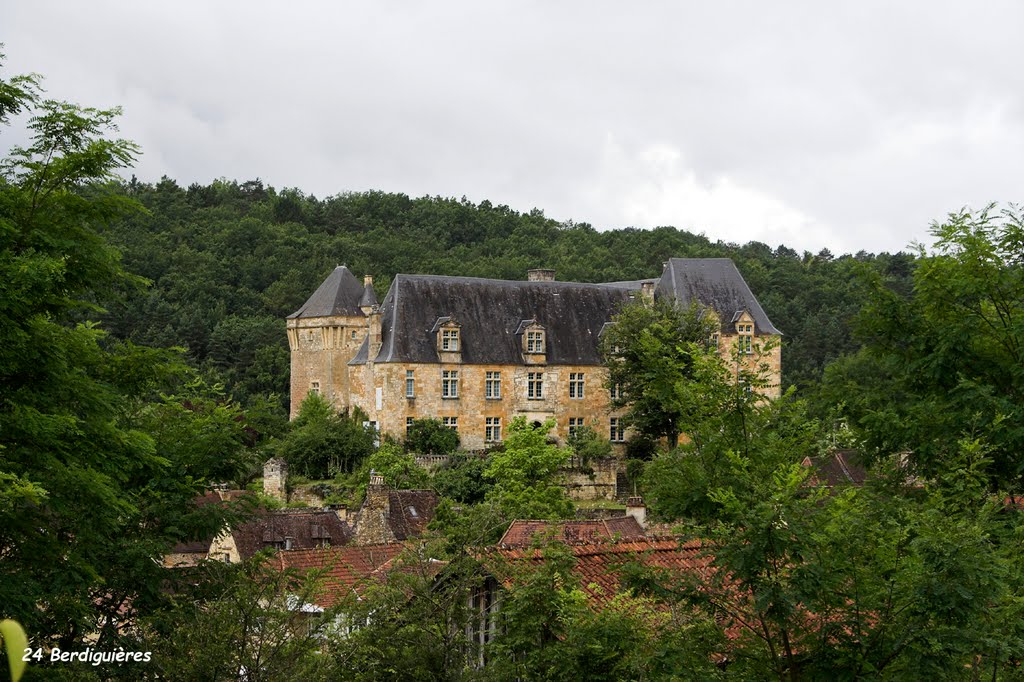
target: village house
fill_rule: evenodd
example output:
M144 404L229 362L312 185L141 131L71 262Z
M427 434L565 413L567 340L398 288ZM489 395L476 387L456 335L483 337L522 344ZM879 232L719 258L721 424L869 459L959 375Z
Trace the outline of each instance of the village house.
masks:
M627 439L620 413L610 409L611 396L599 349L600 335L617 311L630 301L663 299L705 306L720 321L719 332L711 340L725 358L739 357L745 367L766 362L771 372L767 395L779 395L781 359L780 336L730 258L669 259L659 278L598 284L556 281L553 270L531 270L527 282L428 275L396 275L382 303L378 303L369 275L361 284L345 265L337 267L305 303L286 320L291 357L291 417L309 393L319 393L341 411L359 407L379 431L401 438L414 419L437 418L459 432L464 447L479 450L500 442L512 418L523 417L530 422L556 421L553 435L562 441L575 429L587 425L619 445ZM771 347L763 357L760 348Z

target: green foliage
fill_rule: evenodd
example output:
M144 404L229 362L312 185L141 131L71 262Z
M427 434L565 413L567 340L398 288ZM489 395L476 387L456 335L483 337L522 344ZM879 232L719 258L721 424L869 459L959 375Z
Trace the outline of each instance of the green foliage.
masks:
M0 636L3 640L7 658L10 675L13 682L18 682L23 674L27 663L22 658L23 654L28 648L28 640L20 624L10 619L0 621Z
M304 400L289 432L272 446L272 453L288 461L291 472L315 479L325 479L338 474L351 473L373 452L375 433L372 428L364 426L365 416L356 409L352 414L340 414L319 394L311 393Z
M211 562L204 567L203 581L174 596L171 606L143 622L143 646L152 652L152 663L147 666L137 665L162 680L307 679L326 679L330 677L327 658L321 655L324 639L331 634L333 613L307 613L296 606L312 603L321 590L318 574L302 575L278 569L262 554L245 563L232 566Z
M1024 221L1016 211L1006 210L996 214L991 206L985 211L952 213L944 224L934 224L931 231L937 240L931 252L921 249L910 292L877 275L865 278L871 295L857 326L866 348L828 369L823 395L827 402L840 404L857 436L863 440L870 454L880 457L910 450L912 462L923 475L932 476L948 467L961 439L983 435L991 447L993 485L1021 490L1024 461L1019 454L1024 450L1024 318Z
M612 456L612 447L609 441L600 437L594 429L588 426L583 426L576 429L567 439L566 443L572 453L572 465L586 467L592 460L606 458Z
M706 351L706 342L713 332L713 318L699 307L681 308L668 300L660 299L650 304L640 301L625 306L613 319L613 323L602 336L601 347L609 373L609 385L620 386L622 397L613 401L613 407L626 408L625 422L643 434L653 438L667 438L671 448L677 443L680 431L685 431L695 416L705 405L704 396L694 394L689 384L702 381L704 375L715 372L724 373L717 356Z
M385 442L363 462L360 468L349 478L357 492L356 497L360 499L365 491L371 470L382 476L387 486L397 489L426 489L430 487L430 474L416 463L414 456L405 452L398 444Z
M483 501L492 484L484 475L488 465L484 458L466 453L454 453L447 462L434 473L432 481L432 488L440 495L464 504L475 504Z
M405 447L408 452L424 455L448 455L456 451L460 443L460 439L457 430L444 426L440 419L433 418L415 419L408 429L405 441Z
M495 452L489 458L485 476L494 481L494 486L486 495L487 500L494 503L507 518L540 519L569 518L573 512L573 505L555 479L561 467L565 466L569 458L569 452L547 443L547 434L554 425L553 419L538 428L528 424L524 417L516 417L509 426L503 450Z

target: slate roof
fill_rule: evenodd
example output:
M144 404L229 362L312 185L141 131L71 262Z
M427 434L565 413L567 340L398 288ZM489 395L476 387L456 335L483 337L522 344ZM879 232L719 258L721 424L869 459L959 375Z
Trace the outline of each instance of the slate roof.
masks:
M631 515L609 519L597 520L584 520L557 522L530 520L514 520L497 545L504 548L521 547L529 547L536 536L553 538L566 544L609 542L616 540L631 540L645 538L645 531Z
M723 330L733 331L736 313L747 310L753 319L756 334L782 334L772 323L756 299L731 259L727 258L704 258L696 259L672 258L668 262L655 292L656 297L669 296L684 304L696 302L711 308L718 314Z
M388 524L396 539L400 541L419 536L425 532L427 524L433 520L439 500L437 493L432 490L389 490L389 509Z
M355 535L348 523L340 520L335 512L327 510L285 509L283 510L265 510L256 517L232 530L232 535L241 559L248 559L263 549L284 543L286 537L292 537L292 551L317 547L328 543L332 546L339 546L349 543Z
M867 478L867 472L863 463L863 459L856 450L838 450L826 455L813 458L808 457L803 460L802 465L806 467L813 467L814 471L810 478L812 485L825 485L831 487L846 485L862 486Z
M324 570L320 585L321 588L315 600L320 607L328 608L336 604L348 594L354 592L358 593L361 587L377 576L379 571L391 562L405 547L401 544L390 544L318 548L278 552L271 560L279 570L293 569L301 573L316 570Z
M302 306L288 317L288 319L332 316L364 316L359 306L365 292L364 288L346 266L341 265L336 268Z
M374 362L438 363L435 334L431 332L440 317L449 317L461 327L461 361L466 364L522 364L521 337L516 332L524 320L535 320L545 328L547 360L549 364L601 365L597 338L602 327L634 294L624 288L579 283L514 281L459 277L398 274L382 304L382 347ZM349 364L364 364L367 360L367 346L366 342Z

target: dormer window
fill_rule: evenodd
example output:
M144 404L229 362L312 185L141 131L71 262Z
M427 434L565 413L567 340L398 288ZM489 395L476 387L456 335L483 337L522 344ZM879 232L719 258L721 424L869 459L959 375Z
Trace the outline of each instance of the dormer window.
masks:
M544 348L545 336L543 330L532 330L526 332L526 352L533 354L540 354L545 352Z
M441 329L441 350L445 352L458 352L460 339L459 336L460 329L456 328Z

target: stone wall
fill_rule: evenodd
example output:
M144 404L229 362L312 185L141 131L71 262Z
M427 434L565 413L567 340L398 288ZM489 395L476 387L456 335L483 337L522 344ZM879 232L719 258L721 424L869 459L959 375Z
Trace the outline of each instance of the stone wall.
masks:
M287 333L291 354L290 417L294 418L307 394L318 384L320 394L340 410L349 409L349 363L367 335L367 318L359 316L337 316L328 317L287 319Z
M571 499L576 500L616 500L617 486L617 475L619 471L621 462L618 458L612 457L591 461L588 466L593 473L587 473L576 468L563 469L560 475L562 483Z
M276 458L272 458L267 461L264 466L263 477L263 490L265 495L285 503L287 502L287 491L286 487L287 477L287 464L284 459Z
M604 383L608 374L603 367L587 365L574 366L568 365L553 366L495 365L378 363L352 368L351 402L361 407L384 433L404 438L407 419L456 417L462 446L473 451L492 445L485 441L486 418L500 418L503 439L513 418L521 415L531 422L543 422L552 417L557 423L552 435L562 443L567 438L570 418L581 418L599 434L607 438L610 433L609 418L618 414L609 411L609 393ZM459 371L458 398L442 398L442 371ZM486 372L499 372L501 377L501 399L486 398ZM528 394L528 373L544 374L542 399L529 399ZM584 374L583 398L569 398L569 373ZM406 396L406 371L413 371L415 391L412 398Z
M370 480L366 490L366 495L356 521L356 534L355 543L361 545L392 543L397 541L388 522L390 511L390 498L389 491L380 475L371 472Z

